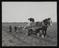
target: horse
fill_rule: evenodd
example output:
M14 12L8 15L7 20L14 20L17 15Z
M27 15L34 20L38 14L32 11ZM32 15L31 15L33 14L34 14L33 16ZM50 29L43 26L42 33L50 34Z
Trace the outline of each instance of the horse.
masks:
M46 37L47 33L47 28L51 26L52 25L52 21L51 18L46 18L48 19L45 19L41 22L42 28L39 28L35 31L38 32L41 30L42 30L42 34L43 36L41 37ZM40 36L41 36L41 35L40 34Z
M42 31L42 34L39 35L44 37L48 34L46 32L48 27L52 25L52 21L51 18L47 18L45 19L41 22L36 22L35 25L37 28L34 28L35 31L34 31L37 36L37 33L41 33L39 32ZM33 33L33 29L30 28L28 34L28 36L32 34Z

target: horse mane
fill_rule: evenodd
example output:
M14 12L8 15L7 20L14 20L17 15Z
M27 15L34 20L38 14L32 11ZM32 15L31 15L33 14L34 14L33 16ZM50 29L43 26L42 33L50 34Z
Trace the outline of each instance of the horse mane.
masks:
M47 18L43 20L44 22L51 19L52 18Z

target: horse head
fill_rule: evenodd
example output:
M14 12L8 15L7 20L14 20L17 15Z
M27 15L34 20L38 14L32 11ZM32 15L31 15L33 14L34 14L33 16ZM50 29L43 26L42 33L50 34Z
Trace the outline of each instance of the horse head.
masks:
M49 27L50 26L52 26L52 22L51 18L46 18L48 19L44 19L43 22L45 25Z

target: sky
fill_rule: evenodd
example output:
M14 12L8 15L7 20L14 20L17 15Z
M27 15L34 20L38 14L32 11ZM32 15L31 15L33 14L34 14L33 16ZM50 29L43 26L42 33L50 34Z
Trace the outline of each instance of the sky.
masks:
M30 17L35 19L35 21L41 21L46 18L50 17L51 18L53 22L57 22L57 2L2 2L2 22L28 22L28 18L30 18Z

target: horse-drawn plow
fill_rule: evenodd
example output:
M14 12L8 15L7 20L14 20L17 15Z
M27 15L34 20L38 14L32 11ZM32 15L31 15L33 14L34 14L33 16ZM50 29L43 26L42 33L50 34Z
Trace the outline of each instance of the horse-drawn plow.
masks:
M9 27L5 26L2 28L2 32L3 32L2 34L3 35L3 33L7 33L8 36L11 35L12 37L15 37L11 40L14 41L14 43L15 45L14 46L52 46L52 45L56 45L56 41L53 40L53 37L46 37L46 38L42 38L38 36L38 37L35 34L32 34L32 35L28 36L28 30L27 29L25 30L25 29L20 29L20 27L18 27L18 30L15 32L14 28L15 26L12 25L11 26L13 26L12 32L9 32ZM17 39L17 41L14 41L15 40ZM6 46L8 46L8 44ZM11 46L13 46L12 44ZM2 39L4 38L5 36ZM4 43L1 43L4 44ZM3 46L5 46L3 45ZM4 31L4 32L3 31ZM9 37L10 38L10 37ZM6 40L6 39L5 39ZM21 43L20 42L21 42ZM10 46L10 45L9 45Z

